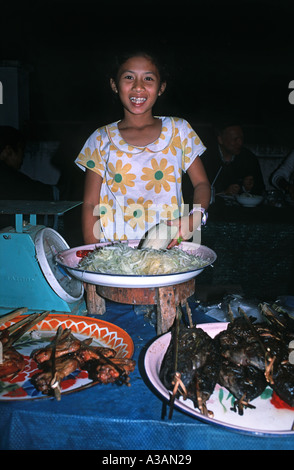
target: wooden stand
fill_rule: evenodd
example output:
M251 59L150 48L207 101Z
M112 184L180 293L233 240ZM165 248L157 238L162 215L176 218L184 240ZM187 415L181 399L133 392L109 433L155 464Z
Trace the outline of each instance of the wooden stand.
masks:
M194 294L195 288L195 280L193 279L183 283L171 286L148 288L125 288L102 286L96 286L88 284L86 288L87 292L87 305L89 314L103 314L105 311L105 303L104 298L120 303L136 305L157 305L157 334L159 335L168 331L174 322L177 306L186 302L188 298Z
M85 284L86 294L86 300L87 310L89 314L94 315L102 315L106 312L105 300L98 295L96 289L97 286L92 284Z

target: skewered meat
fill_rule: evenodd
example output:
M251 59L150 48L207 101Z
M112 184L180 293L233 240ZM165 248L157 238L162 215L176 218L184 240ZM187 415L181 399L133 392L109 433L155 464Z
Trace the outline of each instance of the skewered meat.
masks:
M268 304L265 303L261 305L261 309L262 313L270 323L273 328L283 336L290 340L294 338L294 319L289 316L287 312L283 311L284 310L274 304L271 309Z
M41 314L37 313L31 315L23 318L17 322L5 328L0 331L0 346L3 352L2 356L2 360L0 363L0 379L4 379L23 371L25 364L23 356L12 346L23 334L48 315L48 311ZM3 322L6 318L6 321L11 320L19 314L27 311L27 308L22 308L0 318Z
M54 377L53 376L51 365L51 362L49 362L44 365L44 370L34 375L31 380L35 387L44 394L49 395L53 393L52 386L51 384ZM56 372L55 377L56 382L60 383L63 379L76 370L79 366L79 361L73 357L65 357L56 358L55 367Z
M172 337L161 366L159 378L168 390L173 390L175 383L175 373L179 373L181 381L185 388L186 393L184 398L190 398L193 402L195 407L198 407L206 415L206 402L210 396L214 389L218 378L220 364L218 347L216 342L205 332L200 328L189 328L181 324L179 330L178 338L176 338L176 328L172 329ZM180 392L177 392L177 398ZM177 345L175 344L178 339Z
M238 365L246 366L250 365L262 370L265 368L265 353L264 348L260 340L253 333L247 320L242 317L238 317L228 324L227 329L219 333L215 338L215 340L219 345L220 352L222 357Z
M111 365L107 362L103 361L103 359L92 361L85 365L85 367L89 374L89 378L93 380L93 381L97 381L105 384L109 383L113 383L119 381L127 383L129 382L128 375L134 371L135 365L135 361L130 359L124 358L115 358L111 360Z
M69 328L64 329L58 342L56 346L56 350L55 355L56 358L61 357L68 354L73 353L79 350L81 346L81 341L73 336ZM39 364L47 361L51 359L52 352L55 342L55 336L49 345L45 347L32 352L31 357ZM88 343L92 341L90 338Z
M11 376L12 375L16 375L23 370L25 366L25 362L23 356L19 353L12 347L11 347L7 349L4 349L3 354L2 361L0 364L0 379L4 380L3 379Z
M267 384L264 374L262 371L250 365L242 366L244 365L238 365L230 361L224 359L221 363L220 371L218 379L219 384L229 390L236 399L233 410L236 411L236 409L241 416L243 413L244 407L254 407L249 403L260 395L264 390Z
M206 401L213 389L216 382L230 391L236 399L233 409L242 415L245 407L255 407L250 403L263 392L268 384L287 405L294 407L294 364L289 363L289 343L294 337L294 321L283 311L278 312L264 304L261 309L267 320L256 324L253 318L249 318L239 309L240 317L233 318L226 330L221 331L212 341L214 346L210 346L201 328L186 328L181 325L177 339L173 328L171 341L163 360L160 371L160 378L165 387L169 390L175 389L177 399L181 392L184 398L188 396L201 411L199 404ZM202 364L211 368L206 370L212 374L203 373ZM177 380L181 380L179 390L175 385ZM175 354L178 361L175 368ZM177 378L177 370L180 374Z
M83 344L82 344L79 349L76 353L76 357L77 357L80 363L81 367L83 367L83 365L89 361L96 360L100 360L102 356L103 357L109 358L113 358L116 356L116 352L114 349L103 347L92 347L94 346L88 347Z
M109 383L128 384L129 380L128 375L134 370L135 362L129 359L116 358L116 351L111 348L90 345L92 338L81 341L72 334L70 329L61 330L61 326L57 331L56 335L46 347L33 351L32 356L43 372L37 374L33 377L32 381L36 388L45 394L52 394L52 389L60 388L60 382L71 373L78 369L86 370L90 379L96 382Z
M117 352L113 349L100 346L91 346L92 338L89 338L82 341L74 336L69 328L63 329L61 325L49 344L44 348L39 349L32 352L31 356L42 371L36 374L32 378L32 382L38 390L47 395L54 394L57 399L60 399L60 382L71 373L79 369L83 369L89 371L89 376L93 381L105 383L129 384L129 374L135 369L135 361L116 357ZM3 360L0 364L0 379L16 375L24 369L25 363L23 356L16 351L12 346L25 332L48 315L48 311L41 314L37 313L23 318L18 322L0 331L0 345L3 350ZM5 316L6 321L10 320L18 314L27 309L22 309Z
M9 331L6 329L2 331L0 331L0 340L2 344L3 347L8 344L8 343L10 339Z
M271 386L278 396L286 403L290 406L294 408L294 365L288 362L290 361L286 361L274 366L273 382Z

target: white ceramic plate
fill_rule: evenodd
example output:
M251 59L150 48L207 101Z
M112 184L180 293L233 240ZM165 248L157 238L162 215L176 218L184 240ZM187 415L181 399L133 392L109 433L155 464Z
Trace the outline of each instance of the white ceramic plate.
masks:
M179 248L192 254L199 256L205 261L205 265L201 268L179 273L160 275L124 275L97 273L84 270L79 268L78 263L82 260L77 255L77 251L95 249L95 247L109 245L105 243L98 244L81 246L60 252L55 258L57 263L67 270L71 275L84 282L97 285L113 287L132 288L143 288L174 285L188 281L201 273L203 269L211 265L217 258L216 253L212 250L205 246L187 242L182 242ZM129 241L128 245L134 248L138 245L138 240L134 241Z
M216 385L214 392L211 396L207 403L207 408L215 413L213 418L207 417L202 415L199 410L194 408L192 401L179 399L175 399L175 407L192 416L208 423L218 425L234 431L259 435L268 435L273 436L292 435L294 439L294 433L291 429L294 419L294 409L278 408L276 400L271 388L268 386L261 396L250 402L257 408L253 409L245 408L243 416L231 410L235 398L223 387ZM171 339L171 333L169 332L158 338L152 343L146 352L144 362L146 373L151 383L154 387L166 400L170 400L170 393L163 385L159 378L159 374L162 361ZM227 323L210 323L198 325L212 337L227 328Z

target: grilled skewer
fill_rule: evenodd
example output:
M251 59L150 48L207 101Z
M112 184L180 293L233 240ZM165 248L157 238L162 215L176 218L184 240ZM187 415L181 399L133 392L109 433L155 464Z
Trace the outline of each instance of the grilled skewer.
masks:
M3 344L4 349L5 348L11 347L16 341L20 339L21 336L38 323L42 320L51 312L47 311L40 314L36 313L28 316L16 323L12 325L1 331L0 341L1 340Z
M28 308L24 307L22 308L20 308L14 311L4 315L0 317L0 324L6 323L6 322L11 320L16 317L25 313L28 311Z
M59 341L61 337L63 332L63 328L59 325L53 344L51 359L52 361L52 379L50 382L50 386L52 389L54 393L55 398L59 401L61 398L61 394L60 383L57 378L56 361L55 355L56 353L56 348Z
M41 314L37 313L24 317L18 322L0 331L0 344L3 354L3 360L0 364L0 379L4 380L8 377L16 375L24 369L25 363L23 356L12 346L23 334L48 315L49 312L44 312ZM25 311L27 309L21 309L5 316L7 322L8 317L10 320L20 313L20 310Z

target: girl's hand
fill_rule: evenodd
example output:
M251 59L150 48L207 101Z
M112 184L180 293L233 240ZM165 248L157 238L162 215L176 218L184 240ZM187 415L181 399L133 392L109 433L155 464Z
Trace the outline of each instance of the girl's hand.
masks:
M166 249L174 248L172 247L179 245L181 241L188 240L192 238L193 234L201 225L202 214L199 210L193 213L193 214L176 219L167 221L167 225L178 226L178 231L175 238L171 242Z

